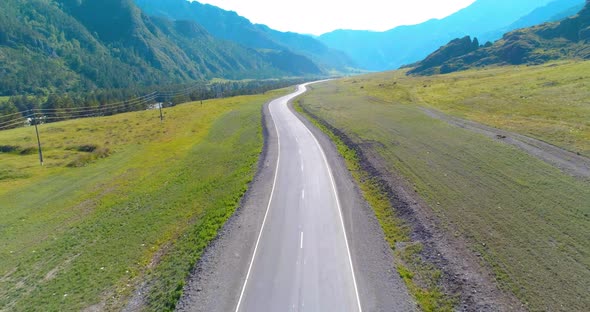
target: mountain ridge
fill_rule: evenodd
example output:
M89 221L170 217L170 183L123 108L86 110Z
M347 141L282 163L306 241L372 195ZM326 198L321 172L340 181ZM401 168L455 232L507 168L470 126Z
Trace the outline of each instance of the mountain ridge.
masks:
M408 74L422 75L443 74L478 67L493 65L520 65L524 64L535 65L545 63L549 61L563 59L590 59L590 1L587 1L585 6L578 14L558 22L547 23L506 33L502 38L494 43L480 46L476 39L472 40L468 36L461 39L455 39L440 48L421 61L415 64Z
M535 9L527 15L522 17L507 27L484 35L479 37L481 42L491 41L495 41L502 38L504 34L513 30L529 27L547 22L555 22L572 16L579 12L585 5L585 0L554 0L546 5Z
M328 48L325 44L313 37L292 32L281 32L262 24L255 24L233 11L227 11L215 6L194 1L180 0L135 0L137 5L150 15L161 16L176 20L182 19L197 22L208 30L212 35L225 40L229 40L256 50L265 49L288 51L309 58L321 68L328 71L333 70L344 72L355 66L354 62L343 52Z
M192 21L173 21L156 17L150 17L138 8L132 0L30 0L26 1L2 0L0 6L0 95L31 94L47 94L55 92L86 91L97 89L125 88L160 84L175 84L214 78L238 79L249 78L255 79L294 76L325 75L324 71L307 59L288 51L282 53L258 51L238 44L213 37L205 28Z
M322 35L318 38L329 47L340 50L346 53L362 68L377 71L394 69L420 60L439 47L449 42L451 39L468 35L479 36L507 26L529 13L533 10L550 2L552 0L522 0L516 2L512 0L478 0L469 6L443 19L433 19L417 25L400 26L384 32L339 30Z

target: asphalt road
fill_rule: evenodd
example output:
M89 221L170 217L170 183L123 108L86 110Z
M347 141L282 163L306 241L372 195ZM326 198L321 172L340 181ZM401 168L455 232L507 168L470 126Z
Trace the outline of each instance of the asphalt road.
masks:
M364 311L379 312L412 312L418 310L395 266L393 254L373 210L365 200L338 151L329 137L303 117L294 112L286 103L304 91L300 86L295 94L267 103L262 110L265 142L257 173L235 214L226 223L216 239L207 247L188 279L175 310L184 312L274 311L360 311L359 302ZM140 290L127 311L133 311L144 302Z
M314 135L293 113L288 107L287 102L305 91L306 85L301 85L297 92L273 101L269 105L270 113L275 125L279 144L278 159L271 196L235 311L362 311L360 301L337 190L333 175L324 152Z

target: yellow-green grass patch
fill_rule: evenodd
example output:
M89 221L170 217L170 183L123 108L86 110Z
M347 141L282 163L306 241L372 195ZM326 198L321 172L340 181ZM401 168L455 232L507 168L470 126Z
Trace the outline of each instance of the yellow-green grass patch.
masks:
M42 307L46 310L81 310L93 306L102 309L119 310L136 289L145 282L148 290L147 310L160 311L173 309L188 273L217 231L233 213L254 174L263 143L261 120L261 106L268 100L286 93L283 89L262 95L204 101L204 105L189 103L165 110L165 121L160 124L158 111L133 112L109 117L73 120L39 126L46 166L40 167L36 154L0 153L0 306L13 311ZM0 145L28 148L37 146L34 128L29 127L0 132ZM99 155L89 156L101 150Z

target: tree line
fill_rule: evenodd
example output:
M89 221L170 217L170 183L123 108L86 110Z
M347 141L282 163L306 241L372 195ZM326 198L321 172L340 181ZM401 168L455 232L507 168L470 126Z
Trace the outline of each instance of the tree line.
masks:
M163 87L156 91L145 88L100 90L84 93L74 93L52 94L48 96L30 95L11 96L6 102L0 104L0 130L19 127L30 121L30 119L41 120L45 123L84 117L107 116L126 112L144 110L156 103L162 103L163 107L172 106L186 102L242 95L258 94L304 82L303 78L274 80L221 81L212 83L200 82L188 85L172 85Z

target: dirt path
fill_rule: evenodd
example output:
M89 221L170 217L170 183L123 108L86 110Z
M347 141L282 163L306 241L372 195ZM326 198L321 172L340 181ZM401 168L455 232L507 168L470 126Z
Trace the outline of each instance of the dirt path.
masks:
M569 175L579 178L586 179L590 179L590 159L585 157L539 140L528 137L520 134L498 129L470 121L447 115L439 111L426 108L421 109L430 117L444 121L456 126L490 137L494 139L514 146L543 161L544 161L558 168Z

